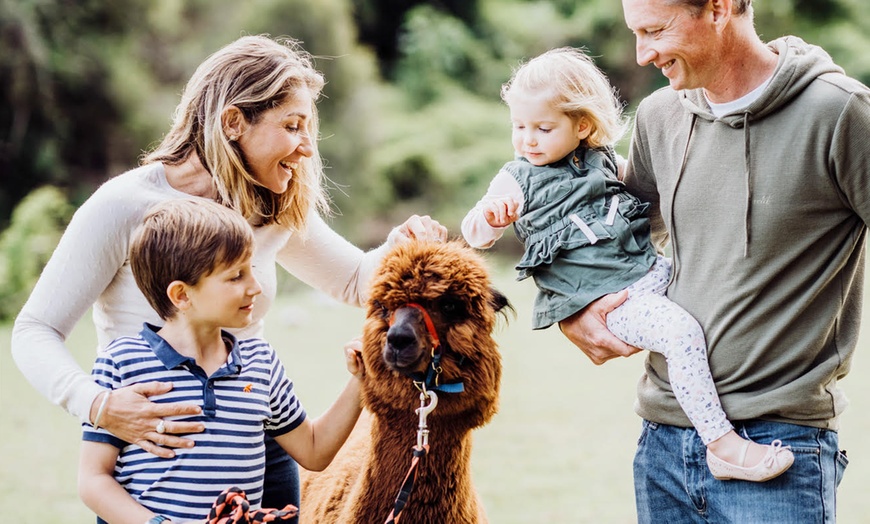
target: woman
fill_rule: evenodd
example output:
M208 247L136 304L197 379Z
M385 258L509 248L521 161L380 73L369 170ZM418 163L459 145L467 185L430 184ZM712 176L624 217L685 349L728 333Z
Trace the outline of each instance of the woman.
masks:
M75 361L63 340L91 306L100 348L119 336L138 334L143 322L159 323L159 318L137 288L130 269L127 250L133 232L153 204L173 198L201 198L214 200L242 214L255 227L254 271L264 290L256 305L251 326L234 333L240 338L262 336L263 318L276 293L276 262L301 280L346 303L362 304L369 277L388 246L410 238L445 240L447 229L428 217L413 216L391 232L385 245L365 254L328 227L319 214L328 210L321 163L317 147L318 121L315 104L325 80L313 67L311 57L292 40L277 41L263 36L245 36L218 51L199 66L184 90L172 127L157 148L145 157L141 166L107 181L78 209L14 325L11 350L22 372L41 393L73 415L159 456L171 457L173 447L191 447L193 442L177 435L203 431L201 423L162 420L167 417L198 414L200 407L151 403L147 397L170 390L171 385L158 383L143 384L107 393ZM267 471L263 507L298 505L298 473L295 463L273 442L267 442Z

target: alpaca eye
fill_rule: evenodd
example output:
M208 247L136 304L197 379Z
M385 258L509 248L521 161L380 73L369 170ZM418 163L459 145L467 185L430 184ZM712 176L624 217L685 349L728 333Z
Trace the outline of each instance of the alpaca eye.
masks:
M455 318L462 316L464 309L463 302L456 298L450 297L445 297L440 300L438 305L440 310L446 317Z
M389 312L387 308L382 304L376 300L372 302L372 308L375 314L379 314L382 318L388 318Z

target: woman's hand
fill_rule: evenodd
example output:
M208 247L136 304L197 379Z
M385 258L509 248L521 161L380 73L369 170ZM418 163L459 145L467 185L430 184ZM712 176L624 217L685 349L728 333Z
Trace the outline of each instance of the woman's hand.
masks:
M390 233L387 240L390 245L395 245L399 243L411 240L417 240L441 242L446 241L448 234L447 228L427 215L422 216L412 215L402 224L393 229Z
M172 435L179 434L198 433L204 431L204 425L199 422L171 421L163 419L168 417L191 416L201 414L201 407L192 404L174 403L153 403L147 397L168 393L172 388L172 383L150 382L132 385L112 391L100 416L99 427L103 428L122 440L139 445L146 451L163 458L172 458L175 454L170 448L191 448L195 444L192 440ZM91 408L91 420L93 421L103 397L98 396ZM164 433L158 433L157 429L159 422L163 422Z
M618 293L606 295L591 303L588 306L559 323L562 333L583 352L595 365L600 365L611 359L618 357L628 357L642 350L628 345L610 332L606 324L606 315L621 305L628 297L628 291L622 291Z

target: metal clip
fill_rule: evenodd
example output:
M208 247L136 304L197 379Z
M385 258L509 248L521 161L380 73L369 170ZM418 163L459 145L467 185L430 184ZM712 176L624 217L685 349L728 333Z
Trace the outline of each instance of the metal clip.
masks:
M437 396L433 391L429 391L424 388L420 395L420 408L415 409L419 417L419 421L417 435L417 447L422 448L428 445L428 436L429 432L427 428L427 416L434 410L437 405L438 400ZM430 400L428 405L426 404L427 396Z

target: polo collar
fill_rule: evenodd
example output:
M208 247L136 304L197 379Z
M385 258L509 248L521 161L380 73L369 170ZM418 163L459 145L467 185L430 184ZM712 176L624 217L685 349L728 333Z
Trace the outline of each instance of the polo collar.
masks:
M146 322L140 332L140 336L149 344L157 357L168 370L174 369L184 364L189 364L196 365L195 359L182 355L156 332L161 328ZM221 330L221 335L223 339L231 342L232 346L226 365L221 369L226 369L231 373L238 374L241 370L241 359L239 345L235 336L225 330ZM218 374L224 374L219 369Z

